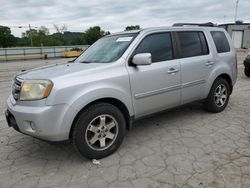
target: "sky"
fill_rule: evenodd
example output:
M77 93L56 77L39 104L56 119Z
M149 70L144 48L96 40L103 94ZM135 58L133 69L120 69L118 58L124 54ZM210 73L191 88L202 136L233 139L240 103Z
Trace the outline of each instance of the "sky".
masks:
M158 26L168 26L178 22L211 22L220 24L234 22L235 16L235 8L236 0L86 0L28 0L0 0L0 25L9 26L13 34L20 37L22 32L28 29L28 25L30 24L32 28L43 26L49 28L50 33L56 32L53 25L56 24L60 26L64 24L66 25L68 31L77 32L82 32L90 27L98 25L105 31L116 32L122 31L127 25L140 25L142 28ZM249 12L250 8L250 0L240 0L239 3L237 20L242 20L245 22L250 22L250 16ZM22 26L24 28L18 28L18 26Z

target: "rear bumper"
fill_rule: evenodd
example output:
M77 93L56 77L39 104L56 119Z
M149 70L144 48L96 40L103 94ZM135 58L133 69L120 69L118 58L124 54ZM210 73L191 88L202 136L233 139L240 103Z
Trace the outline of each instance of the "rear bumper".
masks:
M12 104L10 96L7 101L7 109L5 114L8 125L21 133L25 134L45 140L50 141L63 141L68 139L70 130L76 111L68 105L64 104L63 105L47 106L38 107L28 106L23 106L15 104Z

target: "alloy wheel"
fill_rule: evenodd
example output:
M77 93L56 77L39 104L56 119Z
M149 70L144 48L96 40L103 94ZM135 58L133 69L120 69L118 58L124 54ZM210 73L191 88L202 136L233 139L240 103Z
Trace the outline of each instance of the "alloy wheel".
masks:
M85 134L85 137L86 141L90 148L93 148L91 149L99 151L101 150L105 150L111 146L113 144L117 137L118 133L118 124L114 117L106 114L105 115L101 115L96 117L91 121L87 127Z
M221 107L226 103L228 95L227 89L225 85L224 84L220 84L215 90L214 101L215 99L215 104L219 107Z

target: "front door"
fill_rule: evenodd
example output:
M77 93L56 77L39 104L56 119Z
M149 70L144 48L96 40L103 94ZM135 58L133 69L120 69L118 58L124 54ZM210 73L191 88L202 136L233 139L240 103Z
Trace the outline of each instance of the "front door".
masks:
M134 52L132 56L141 53L151 53L152 57L152 65L128 66L128 70L130 78L132 98L133 98L134 108L136 118L159 111L179 105L181 100L181 73L179 60L175 60L173 55L173 51L171 35L168 31L163 33L156 33L148 35L143 39Z

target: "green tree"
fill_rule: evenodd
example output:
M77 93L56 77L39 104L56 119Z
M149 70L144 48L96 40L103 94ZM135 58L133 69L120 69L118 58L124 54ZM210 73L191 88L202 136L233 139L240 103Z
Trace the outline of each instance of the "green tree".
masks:
M43 46L56 45L61 45L61 43L59 44L56 39L56 38L51 37L49 34L49 29L44 26L42 26L37 30L33 29L29 30L22 34L22 38L19 40L19 44L25 44L24 41L28 41L26 43L26 45L29 45L32 37L33 45L34 46L38 46L45 45Z
M10 47L15 45L17 40L11 33L11 31L9 27L4 26L0 26L0 47Z
M111 34L108 32L104 32L106 31L101 30L100 26L93 26L95 27L91 27L85 31L84 37L87 43L87 44L91 45L92 44L96 41L102 37L107 34Z
M49 29L44 26L41 26L39 29L39 33L42 33L44 35L49 35L50 34Z
M44 26L41 26L38 31L36 37L35 35L35 39L39 46L40 45L46 45L47 40L48 42L49 29Z
M64 32L63 36L63 40L65 45L75 45L86 44L85 37L84 39L84 34L81 32L71 32L68 31Z
M44 26L42 26L38 29L33 29L25 31L27 32L22 33L22 37L19 38L12 35L11 34L10 28L4 26L0 26L0 47L19 46L30 46L32 42L34 47L35 46L49 46L72 45L77 45L92 44L97 40L102 37L106 35L109 35L111 33L108 31L103 31L100 26L97 26L91 27L84 32L73 32L65 31L67 26L63 25L62 27L56 26L57 30L57 32L52 34L50 34L49 29Z
M125 31L135 30L139 30L140 29L140 25L129 25L131 26L127 26L125 29Z
M22 38L17 38L17 41L15 46L30 46L30 42L28 38L26 37L20 37Z

